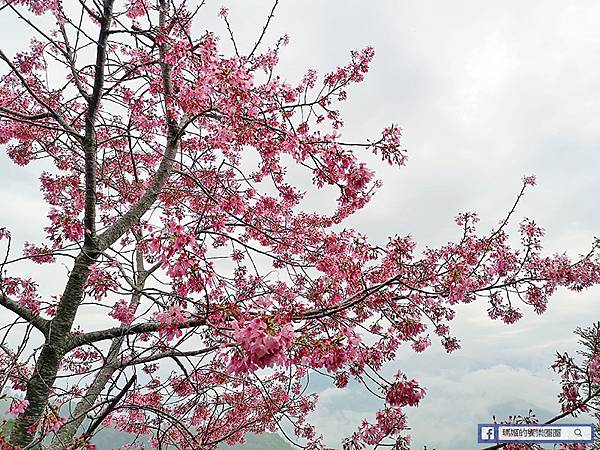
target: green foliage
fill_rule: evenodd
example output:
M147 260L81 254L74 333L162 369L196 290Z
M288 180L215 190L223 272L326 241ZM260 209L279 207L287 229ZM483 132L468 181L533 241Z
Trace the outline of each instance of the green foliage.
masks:
M13 421L4 421L0 423L0 436L7 437L9 436L11 430L13 425Z

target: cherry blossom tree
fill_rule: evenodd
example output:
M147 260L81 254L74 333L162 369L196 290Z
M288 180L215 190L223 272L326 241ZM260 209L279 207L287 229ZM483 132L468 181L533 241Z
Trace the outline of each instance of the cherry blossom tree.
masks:
M398 168L407 162L398 125L389 125L376 137L360 142L345 141L339 105L347 99L349 86L362 82L375 52L372 48L351 52L348 64L321 75L312 68L297 82L288 82L278 71L279 54L289 42L286 36L266 42L277 1L250 44L236 41L225 7L218 13L227 30L224 38L201 28L205 2L174 0L77 0L0 0L2 17L22 24L31 44L15 53L0 49L0 143L17 166L31 165L40 171L39 182L48 210L43 242L27 242L22 250L10 245L18 230L0 229L2 251L0 304L3 310L0 362L1 394L11 401L12 432L1 441L4 448L90 449L93 435L104 426L130 433L134 449L139 436L147 436L155 448L212 449L222 442L241 442L246 434L280 430L307 448L322 448L323 439L308 419L318 400L308 385L312 375L328 377L338 389L357 382L381 400L381 409L344 442L346 448L374 448L384 444L407 449L406 415L427 393L417 380L400 371L387 380L383 370L405 346L421 353L437 338L449 352L460 348L449 327L457 304L488 301L490 318L512 323L521 318L521 307L544 313L548 298L561 286L576 292L600 282L596 241L588 254L572 260L565 255L542 255L542 228L527 218L520 223L520 244L512 245L506 229L524 192L536 182L534 176L525 177L514 204L495 229L481 234L474 212L457 215L458 236L446 245L418 252L411 236L391 236L386 243L372 243L365 235L344 225L347 218L368 204L381 184L364 161L369 153ZM41 294L48 289L26 274L29 263L69 267L56 295ZM305 200L311 191L336 195L334 207L313 211ZM290 172L303 174L307 184L292 183Z

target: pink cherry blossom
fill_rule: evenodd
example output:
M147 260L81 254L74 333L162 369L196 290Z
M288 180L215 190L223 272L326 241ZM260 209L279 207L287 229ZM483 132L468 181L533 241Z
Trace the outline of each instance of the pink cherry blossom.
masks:
M29 404L29 401L25 400L13 400L10 405L6 413L13 416L17 416L25 411Z
M124 325L128 325L132 323L135 318L135 312L131 306L125 300L121 300L113 306L113 310L108 315L119 321Z
M600 355L594 355L590 360L588 366L590 377L593 382L597 384L600 384Z
M155 319L160 323L159 334L165 337L167 341L170 341L177 337L180 337L184 332L178 327L185 322L189 316L189 312L183 311L177 304L169 307L166 311L160 312L155 314Z
M230 355L229 370L234 373L252 372L261 368L285 365L288 361L286 351L294 337L294 332L291 324L286 324L275 329L270 326L263 319L256 318L244 323L236 321L232 324L234 330L232 336L241 349L241 353L235 350Z
M395 407L412 406L417 406L419 402L425 395L425 390L419 387L417 380L404 381L400 380L392 384L388 389L386 395L386 402L390 405Z

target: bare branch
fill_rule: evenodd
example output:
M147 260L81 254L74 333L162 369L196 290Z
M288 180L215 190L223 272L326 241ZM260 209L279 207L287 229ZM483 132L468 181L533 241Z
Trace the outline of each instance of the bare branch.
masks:
M274 16L274 14L280 0L276 0L273 6L265 24L262 30L262 32L249 55L248 58L251 58L254 54L256 50L257 50L265 35L270 23Z
M132 326L117 327L85 333L72 335L68 346L71 350L80 346L114 338L119 337L144 333L151 333L160 330L164 325L159 322L146 322L146 323L131 325ZM205 318L196 318L180 324L176 327L179 329L186 329L201 326L207 323Z
M161 359L173 357L183 357L198 356L204 354L209 353L216 350L220 348L220 345L215 345L203 349L187 351L180 351L176 349L169 351L143 357L132 358L131 360L125 361L122 363L120 367L123 368L128 366L142 364L156 361Z
M32 115L23 114L19 112L10 109L2 106L0 106L0 112L1 112L10 116L21 119L29 121L33 121L53 117L50 113L44 113Z
M85 121L85 138L83 142L83 147L85 155L85 209L84 216L85 238L85 245L89 248L95 247L96 226L95 221L96 211L96 186L97 168L96 153L97 147L95 125L103 90L104 84L107 50L109 32L112 20L113 1L106 1L104 5L104 11L100 22L101 26L96 50L95 73L92 93L89 99Z
M110 403L106 408L90 425L87 430L85 434L87 436L91 436L104 420L115 408L128 391L129 391L137 379L137 375L134 374L128 381L118 394L114 397Z
M0 305L6 308L16 314L36 328L40 331L46 336L48 332L49 321L32 312L30 309L9 298L0 292Z

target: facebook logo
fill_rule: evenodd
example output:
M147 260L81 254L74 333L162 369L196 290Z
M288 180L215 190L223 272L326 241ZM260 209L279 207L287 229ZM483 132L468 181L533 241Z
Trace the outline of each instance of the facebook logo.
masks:
M484 440L493 440L495 437L495 429L492 427L482 427L481 430L481 439Z
M488 424L481 424L478 426L479 430L478 443L487 443L496 442L497 438L496 433L496 428L493 424L486 425Z

